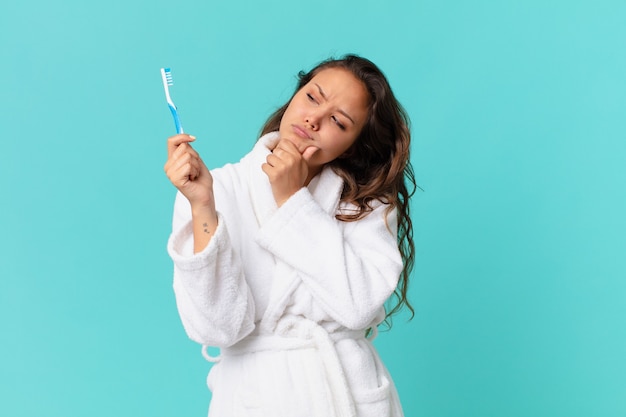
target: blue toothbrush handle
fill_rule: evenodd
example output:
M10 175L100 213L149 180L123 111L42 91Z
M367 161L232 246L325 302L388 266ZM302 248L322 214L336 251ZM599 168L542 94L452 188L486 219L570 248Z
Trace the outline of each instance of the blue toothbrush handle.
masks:
M180 119L177 112L176 108L168 104L169 107L173 117L175 124L177 133L179 134L184 133Z

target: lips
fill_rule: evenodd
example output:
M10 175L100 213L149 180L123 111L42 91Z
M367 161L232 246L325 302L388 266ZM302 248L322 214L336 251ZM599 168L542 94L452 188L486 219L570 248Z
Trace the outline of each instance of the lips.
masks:
M301 138L311 140L312 138L307 132L305 129L297 125L293 124L291 125L293 132Z

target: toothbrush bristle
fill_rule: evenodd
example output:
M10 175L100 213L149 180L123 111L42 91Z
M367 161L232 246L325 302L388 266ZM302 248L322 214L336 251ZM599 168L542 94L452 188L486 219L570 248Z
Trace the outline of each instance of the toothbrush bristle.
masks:
M171 86L173 85L173 79L170 68L166 68L164 69L166 80L168 85Z

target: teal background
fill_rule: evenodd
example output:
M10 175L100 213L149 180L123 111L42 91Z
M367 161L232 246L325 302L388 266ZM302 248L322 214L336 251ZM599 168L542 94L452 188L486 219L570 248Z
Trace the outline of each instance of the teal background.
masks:
M105 2L24 0L2 3L0 14L0 194L0 416L205 416L210 396L204 381L210 365L201 357L199 346L188 340L178 319L171 287L172 266L165 251L174 192L164 175L165 140L175 129L162 92L159 67L171 66L174 76L173 96L180 109L184 128L198 137L197 148L211 168L237 159L250 149L266 116L290 96L297 72L329 56L355 51L380 65L413 120L412 162L421 188L412 205L418 256L409 292L417 315L411 323L398 316L391 332L382 333L376 343L398 386L407 416L441 417L478 416L626 416L626 192L626 76L626 4L623 0L405 1L178 1L116 0Z

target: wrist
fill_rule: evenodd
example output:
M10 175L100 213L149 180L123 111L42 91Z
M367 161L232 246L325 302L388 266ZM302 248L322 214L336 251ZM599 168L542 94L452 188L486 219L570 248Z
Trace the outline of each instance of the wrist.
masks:
M197 219L205 221L212 221L217 222L217 212L214 205L192 205L191 209L192 217L193 219Z
M190 201L190 203L192 214L212 214L216 212L214 199L212 195L207 198L202 200Z

